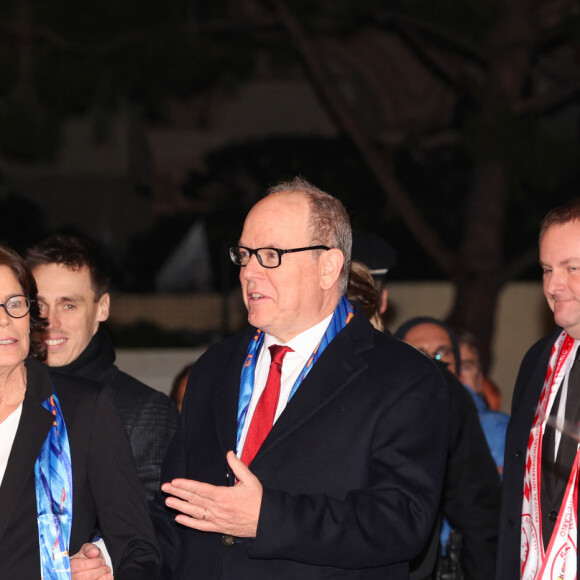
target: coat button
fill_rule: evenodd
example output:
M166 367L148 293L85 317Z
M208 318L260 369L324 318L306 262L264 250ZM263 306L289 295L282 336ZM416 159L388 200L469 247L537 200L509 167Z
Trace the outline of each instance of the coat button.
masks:
M520 458L522 454L521 451L517 450L519 451L516 451L515 456L519 458L519 456Z
M557 517L558 515L556 511L551 511L548 516L550 521L552 522L556 522L557 521Z
M234 545L235 541L233 536L229 535L222 535L222 537L221 541L222 545L226 547L230 547Z

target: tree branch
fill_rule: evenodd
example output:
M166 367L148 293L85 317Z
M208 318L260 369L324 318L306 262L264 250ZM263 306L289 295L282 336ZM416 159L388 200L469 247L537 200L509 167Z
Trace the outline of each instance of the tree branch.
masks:
M422 244L426 251L447 275L451 275L454 269L454 257L443 245L437 234L425 221L396 178L391 163L386 161L370 142L351 114L345 101L332 77L323 64L311 43L302 31L283 0L274 0L273 2L280 20L289 34L302 57L316 89L337 122L350 137L364 160L375 176L395 210L410 230Z
M26 38L29 34L44 41L49 45L60 50L67 51L76 51L80 53L93 54L109 54L125 46L133 44L137 42L146 36L146 32L136 31L131 31L107 42L97 45L92 45L84 44L69 40L57 33L53 30L43 26L33 25L28 30L25 25L12 22L0 22L0 30L13 36L19 39Z
M407 32L420 33L436 40L440 44L449 47L453 53L462 55L469 60L483 68L488 67L488 57L479 47L464 38L452 33L448 30L429 22L404 15L386 12L381 12L375 15L375 21L380 24L395 25L402 30Z
M515 279L531 266L538 264L538 249L536 245L520 256L508 263L502 268L500 276L504 283L510 282L510 281Z

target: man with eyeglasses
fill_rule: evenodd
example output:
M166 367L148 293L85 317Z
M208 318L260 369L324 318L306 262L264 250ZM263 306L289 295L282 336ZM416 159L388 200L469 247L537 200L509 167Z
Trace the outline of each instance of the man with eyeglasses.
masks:
M439 537L443 556L438 563L438 575L454 568L455 574L447 573L444 577L449 579L462 578L487 580L494 576L497 550L499 514L501 491L500 475L503 458L507 415L496 418L487 415L485 411L474 399L476 395L469 387L459 381L460 352L454 331L447 324L433 317L422 316L409 319L395 331L394 336L412 345L425 355L437 361L449 387L451 404L449 455L441 508L443 518Z
M299 178L272 188L248 213L238 245L230 248L230 258L237 265L250 328L210 348L192 368L179 428L165 460L162 476L169 514L157 523L167 579L267 580L330 578L408 579L408 561L422 549L436 516L445 462L448 402L442 378L429 360L402 343L374 329L362 310L344 298L348 277L352 237L348 214L341 202Z
M460 348L454 331L442 321L432 317L420 316L408 320L397 329L394 336L408 343L427 356L443 364L454 377L458 377L461 366ZM467 385L463 385L471 397L477 411L480 424L492 458L500 477L502 476L504 461L506 434L509 418L507 414L490 410L478 394ZM488 490L490 494L482 495L476 499L489 508L489 513L497 522L498 514L499 489L489 486ZM494 574L495 558L489 558L486 568L480 567L472 572L467 569L470 578L489 578ZM489 554L491 549L495 553L497 546L497 534L494 528L493 534L489 535L486 548ZM444 547L450 535L449 520L444 520L441 535L441 542ZM488 518L485 522L478 521L482 535L490 530ZM490 459L486 456L480 458L482 465ZM482 469L482 477L490 476ZM458 531L464 533L465 528Z
M415 317L402 324L395 333L396 337L410 344L426 355L445 364L452 374L458 377L461 365L459 344L454 331L447 324L433 317ZM505 439L509 418L507 414L490 410L480 396L467 385L463 385L471 396L477 409L480 421L489 447L499 473L503 474L503 467L505 447Z
M435 359L447 383L450 404L448 454L440 510L441 516L433 528L429 542L419 556L410 562L410 580L452 580L463 578L470 580L488 580L494 576L497 547L500 495L500 481L496 466L490 452L471 397L458 378L448 371L441 359L448 355L448 345L441 349L436 346L430 357ZM388 285L387 273L396 265L397 252L386 240L375 234L353 230L353 263L357 260L367 266L372 276L377 293L376 297L368 296L383 313L387 311Z

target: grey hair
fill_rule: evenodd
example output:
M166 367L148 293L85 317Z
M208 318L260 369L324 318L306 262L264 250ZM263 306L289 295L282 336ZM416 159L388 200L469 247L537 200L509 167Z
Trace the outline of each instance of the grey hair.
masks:
M308 229L310 236L310 244L315 245L323 245L340 250L345 258L339 277L339 287L341 295L346 293L350 268L352 248L352 230L348 213L341 201L316 187L301 177L297 176L292 180L280 183L268 189L266 195L287 192L304 193L308 200L310 208Z

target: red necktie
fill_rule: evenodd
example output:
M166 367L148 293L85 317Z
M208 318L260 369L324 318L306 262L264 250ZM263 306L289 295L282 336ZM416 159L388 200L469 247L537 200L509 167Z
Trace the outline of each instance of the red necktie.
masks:
M261 395L252 417L242 452L241 460L244 464L249 465L255 456L272 427L278 403L281 383L281 372L282 362L287 352L292 351L290 347L278 345L273 345L269 347L271 355L271 362L268 376L265 388Z

